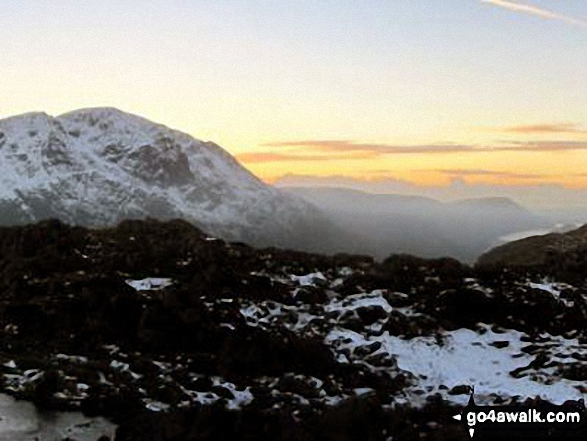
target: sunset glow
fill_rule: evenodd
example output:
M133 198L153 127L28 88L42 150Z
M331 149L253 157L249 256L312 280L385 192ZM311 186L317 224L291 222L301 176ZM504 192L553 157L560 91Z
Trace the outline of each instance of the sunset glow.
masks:
M136 2L105 1L91 5L70 0L60 2L6 1L0 5L0 37L3 42L0 69L0 117L33 111L58 114L82 107L114 106L222 145L261 179L272 183L283 175L344 176L367 181L397 179L427 186L444 186L459 178L466 182L514 186L556 183L572 188L587 188L587 6L583 0L553 1L373 1L366 3L347 0L311 2L153 0L141 3L143 13L136 14Z

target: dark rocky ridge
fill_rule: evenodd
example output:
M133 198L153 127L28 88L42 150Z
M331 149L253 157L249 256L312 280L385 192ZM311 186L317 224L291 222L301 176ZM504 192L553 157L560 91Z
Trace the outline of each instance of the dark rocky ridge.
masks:
M570 307L543 290L527 287L526 280L549 276L538 269L471 268L451 259L425 260L399 254L379 263L366 256L342 255L326 256L272 248L260 249L211 238L185 221L126 221L111 229L88 229L51 221L20 227L0 228L0 360L4 391L35 402L41 408L81 409L89 415L106 415L120 424L116 440L202 440L223 439L312 440L469 439L467 432L450 417L459 409L447 397L468 390L466 384L441 394L442 387L430 392L419 386L417 375L399 368L397 360L376 339L384 333L405 338L434 337L441 343L447 331L466 328L481 333L480 323L490 324L496 333L506 329L524 332L533 362L514 372L512 376L542 375L542 366L555 367L554 380L569 379L579 386L587 380L587 365L581 352L562 363L550 350L551 340L542 333L587 341L587 286L577 285L560 296L574 303ZM351 349L324 337L336 329L355 331L370 341ZM135 290L126 281L161 276L174 282L160 290ZM420 407L403 404L399 398L410 391L424 399ZM293 276L321 273L302 280ZM495 341L495 346L507 351L507 345Z
M534 236L511 242L495 248L479 257L476 265L481 268L497 267L524 268L532 268L547 272L558 279L573 282L587 279L587 224L577 229L566 233L553 233L540 236Z

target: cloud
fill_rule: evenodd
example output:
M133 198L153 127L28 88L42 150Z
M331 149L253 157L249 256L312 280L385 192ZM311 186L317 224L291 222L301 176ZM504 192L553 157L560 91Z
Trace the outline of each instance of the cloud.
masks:
M275 142L260 145L263 147L278 148L288 147L287 153L270 151L249 153L240 155L238 159L244 162L302 161L315 161L357 159L371 159L384 156L393 155L420 154L454 154L506 152L557 152L587 150L587 142L550 140L544 141L503 141L494 145L433 144L427 145L398 145L363 143L345 140L303 140L299 141ZM311 152L320 153L315 155L308 154Z
M317 151L340 152L368 153L375 156L398 154L442 153L456 153L472 151L476 150L474 146L457 144L441 144L419 145L398 145L367 143L359 143L354 141L342 140L303 140L299 141L277 142L262 144L261 147L294 147L301 148L305 151L312 150Z
M550 134L554 133L561 134L587 134L587 130L579 128L577 124L571 123L561 123L557 124L546 124L524 125L503 127L492 130L504 132L522 134Z
M526 174L513 172L493 170L483 169L436 169L432 170L420 170L427 172L429 171L446 175L453 177L460 177L475 176L473 177L485 176L497 178L504 178L525 180L528 179L546 179L559 177L559 175L533 174Z
M573 25L587 27L587 20L578 19L540 8L539 7L527 4L523 4L512 1L500 0L481 0L482 2L503 8L511 11L533 15L544 19L561 21Z
M579 141L561 141L552 140L548 141L541 141L523 142L515 141L510 143L513 145L498 148L496 151L507 151L530 152L551 152L574 151L587 150L587 142Z

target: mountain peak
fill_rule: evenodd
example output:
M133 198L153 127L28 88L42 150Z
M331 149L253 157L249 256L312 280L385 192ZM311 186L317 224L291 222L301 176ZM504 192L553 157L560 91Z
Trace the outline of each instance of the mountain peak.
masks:
M138 132L172 132L169 128L140 116L111 107L98 107L81 109L66 113L61 115L56 118L60 123L75 130L88 130L92 133L92 137L100 137L113 131L121 132L117 136L125 133L130 134L138 134ZM188 136L186 133L181 135Z
M456 203L463 204L477 205L496 206L505 206L509 207L520 206L515 201L510 198L506 197L481 197L479 198L470 198L458 200Z
M55 118L43 113L31 113L0 121L0 224L14 224L53 218L79 225L110 225L129 218L184 219L217 236L264 245L277 245L295 247L306 220L319 217L313 206L263 183L237 162L232 155L214 143L200 141L186 134L112 107L78 109Z
M69 118L93 116L97 118L104 118L139 119L153 123L147 119L133 113L127 112L116 107L85 107L85 108L74 110L61 114L56 118L62 118L69 119Z
M90 107L77 109L63 114L59 115L59 117L78 114L86 114L90 113L99 114L111 114L130 115L134 115L130 113L123 111L118 108L111 106L104 106L102 107Z
M52 118L51 116L43 112L30 112L22 114L0 119L0 130L25 131L30 129L35 126L44 126L48 125Z
M510 198L506 197L483 197L481 198L477 198L463 199L455 201L451 204L453 207L457 207L468 210L483 209L490 209L498 211L529 213L527 209Z

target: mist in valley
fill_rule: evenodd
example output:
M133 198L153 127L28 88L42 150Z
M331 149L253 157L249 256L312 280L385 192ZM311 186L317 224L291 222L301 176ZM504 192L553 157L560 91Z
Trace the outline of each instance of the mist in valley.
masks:
M507 241L534 234L545 234L557 228L553 219L543 215L537 214L508 198L494 197L468 199L446 202L427 197L390 194L374 194L352 189L320 187L282 187L282 189L311 203L321 210L335 226L337 238L330 237L332 249L326 250L333 252L348 252L372 255L381 260L392 254L406 253L428 258L443 257L452 257L472 264L478 256L492 247ZM565 226L559 224L558 228L562 230Z

